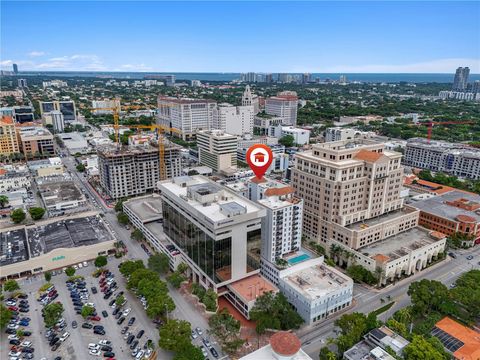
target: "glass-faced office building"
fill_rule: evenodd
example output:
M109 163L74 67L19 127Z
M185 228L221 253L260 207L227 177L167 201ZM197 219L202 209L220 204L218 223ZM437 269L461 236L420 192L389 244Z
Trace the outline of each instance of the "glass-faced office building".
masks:
M218 288L259 272L260 266L261 232L261 221L266 212L262 207L247 199L242 197L202 176L189 177L185 176L161 182L159 188L161 192L163 217L163 229L166 236L182 253L186 261L192 270L193 280L201 284L206 288Z

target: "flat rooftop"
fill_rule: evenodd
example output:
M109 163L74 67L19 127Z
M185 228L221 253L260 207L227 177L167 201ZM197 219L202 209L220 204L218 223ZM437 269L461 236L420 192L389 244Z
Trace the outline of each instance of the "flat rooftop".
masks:
M127 201L122 205L127 208L131 211L144 223L153 221L161 219L163 217L162 212L162 204L161 197L157 195L150 195L152 196L144 197L134 198Z
M406 255L415 250L431 244L439 240L440 239L432 237L429 233L432 231L420 227L416 227L387 238L381 241L358 249L357 251L364 255L372 258L378 254L388 256L390 260L394 260Z
M24 261L29 259L29 255L28 251L26 234L24 229L20 229L16 230L8 231L0 233L0 266L5 266L14 263Z
M371 347L363 340L356 344L344 353L344 357L345 359L354 360L369 360L371 359L370 355Z
M114 239L105 226L102 219L96 216L87 216L89 217L69 218L58 221L40 225L36 227L27 229L28 241L31 258L36 257L58 248L70 248L89 245L109 241Z
M340 272L332 268L322 264L305 268L292 273L289 275L282 278L289 285L306 298L313 300L317 298L326 296L326 295L343 287L347 287L351 285L351 280Z
M234 291L244 299L244 301L249 302L254 300L265 293L270 292L277 292L278 288L260 275L255 273L254 275L244 278L228 285L227 286Z
M37 187L46 206L49 207L54 206L59 203L71 201L84 201L86 200L83 194L77 186L74 181L70 180L66 180L65 178L61 177L58 178L59 181L53 181L56 177L40 183L37 186Z
M453 190L444 194L420 201L411 201L410 205L424 212L428 213L454 221L458 221L457 217L462 215L473 218L476 223L480 222L480 215L479 210L473 211L450 205L446 203L461 199L464 199L468 202L480 204L480 195L457 190Z
M354 223L347 225L346 228L358 231L367 229L367 228L375 226L386 222L391 221L406 215L415 211L416 210L405 208L405 207L398 210L384 214L379 216Z
M233 222L234 217L240 215L249 215L253 218L256 214L258 217L263 216L265 210L253 202L214 182L205 177L196 175L191 177L187 176L179 177L159 183L159 187L164 195L170 198L176 198L174 202L181 203L184 208L189 209L192 216L196 215L190 211L195 211L203 216L213 224L221 224Z

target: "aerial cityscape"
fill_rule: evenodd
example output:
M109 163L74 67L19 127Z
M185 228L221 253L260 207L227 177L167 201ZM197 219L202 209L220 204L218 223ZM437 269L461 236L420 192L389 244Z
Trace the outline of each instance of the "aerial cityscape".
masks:
M0 360L158 359L163 360L480 360L480 1L375 2L357 1L214 1L40 1L1 1L0 96Z

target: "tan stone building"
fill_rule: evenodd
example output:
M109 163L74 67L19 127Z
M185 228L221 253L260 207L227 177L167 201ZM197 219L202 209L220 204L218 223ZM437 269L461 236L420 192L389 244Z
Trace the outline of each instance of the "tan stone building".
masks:
M304 199L304 212L303 233L310 239L325 243L332 238L354 249L383 239L418 225L418 212L410 210L403 210L403 201L400 197L403 173L403 168L400 163L402 154L386 150L384 145L367 140L347 140L313 145L311 150L296 154L292 182L298 196Z
M0 154L4 155L8 155L14 153L19 153L20 149L18 139L16 134L14 122L12 117L3 116L0 120Z
M55 154L54 140L53 136L46 128L39 126L24 126L17 128L18 134L20 139L22 152L26 155L29 154L34 155L37 153L49 155Z

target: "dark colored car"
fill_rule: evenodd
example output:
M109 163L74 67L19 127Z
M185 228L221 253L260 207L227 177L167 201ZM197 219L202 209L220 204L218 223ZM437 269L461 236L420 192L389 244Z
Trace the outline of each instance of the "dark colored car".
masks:
M96 287L91 287L91 290L93 294L96 294L98 292Z
M23 313L25 313L29 311L29 310L28 306L27 308L20 308L20 310L19 311Z
M53 346L51 347L51 351L53 352L55 351L60 347L61 343L62 342L58 342Z
M130 326L133 325L136 319L135 317L131 317L129 321L128 322L129 327Z
M108 317L108 312L104 310L102 312L103 317Z
M218 358L218 354L216 350L214 349L216 348L211 347L210 350L211 354L216 358Z
M130 345L130 349L132 350L136 348L139 342L140 341L136 340Z
M113 292L108 292L104 295L104 299L107 300L111 297L112 293Z
M118 319L117 324L120 325L125 321L125 317L120 317L122 318Z
M100 350L103 351L110 352L112 351L112 347L107 345L103 345L105 346L101 346Z
M60 339L58 336L55 336L49 343L50 346L52 346L56 344Z
M11 329L7 328L5 332L7 334L16 334L16 330L15 329Z
M140 330L136 336L137 339L140 339L143 335L145 332L143 329L141 330Z
M127 339L126 343L129 345L132 343L135 337L134 335L130 335Z
M83 323L82 326L82 328L89 329L90 329L94 326L92 324L88 323Z
M13 339L9 341L9 344L14 345L19 345L20 343L20 341L18 340Z
M34 352L34 348L30 347L31 348L25 347L23 347L22 352L27 353L32 353Z
M115 355L115 353L111 352L105 352L104 355L104 357L109 358L113 358Z
M105 326L100 325L96 325L92 328L97 329L102 329L103 331L104 327Z
M114 299L112 299L109 303L110 308L113 304L114 304L116 300Z
M113 312L112 311L112 315L114 315L114 316L118 314L120 311L120 309L119 308L115 308Z
M27 299L28 297L29 296L25 294L22 294L18 295L18 298L23 299Z
M116 319L120 319L118 318L122 317L122 312L121 311L117 312L117 314L115 316Z
M121 334L125 334L129 329L129 327L128 326L124 327L121 331Z
M23 331L23 336L27 336L27 337L31 336L32 332L30 331Z
M94 329L94 334L103 335L107 334L106 333L104 329Z

